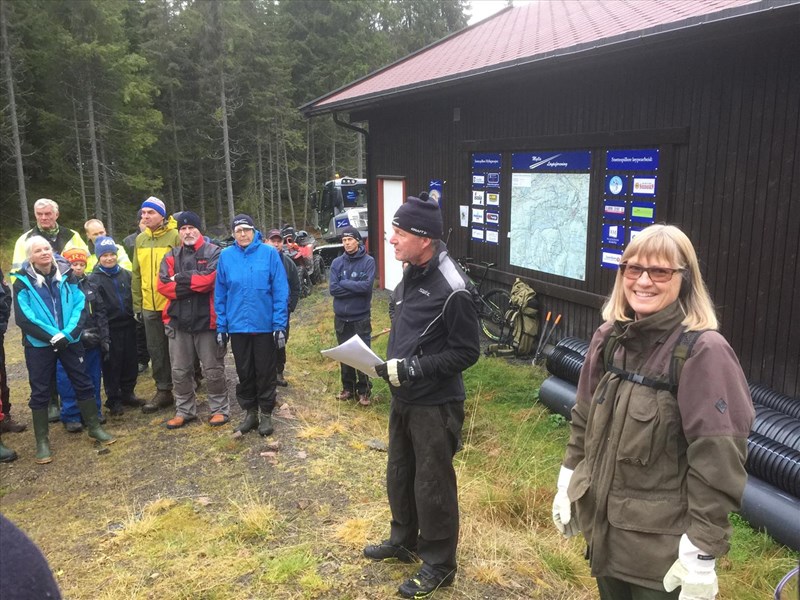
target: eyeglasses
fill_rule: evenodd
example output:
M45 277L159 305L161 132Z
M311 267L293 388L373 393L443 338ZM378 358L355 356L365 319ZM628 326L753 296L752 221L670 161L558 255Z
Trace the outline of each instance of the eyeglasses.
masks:
M238 227L234 229L233 233L238 235L249 232L254 231L254 229L250 227L246 227L242 226L243 227Z
M676 269L661 267L644 267L640 265L624 263L620 263L619 267L621 272L624 277L631 280L638 280L642 274L646 272L651 281L657 283L661 283L670 281L676 272L684 271L686 269L680 268Z

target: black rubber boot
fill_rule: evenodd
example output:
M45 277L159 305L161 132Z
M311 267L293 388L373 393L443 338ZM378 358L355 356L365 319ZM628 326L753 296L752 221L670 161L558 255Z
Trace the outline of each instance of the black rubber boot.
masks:
M252 408L247 410L244 420L240 424L235 431L239 431L240 433L244 434L252 430L257 428L259 424L258 416L258 412L256 408Z
M54 423L60 421L60 401L59 397L57 393L52 393L51 396L50 402L48 406L48 421Z
M86 425L87 432L90 438L107 445L113 444L116 441L114 437L103 430L99 423L98 418L95 400L94 398L90 398L77 401L83 421Z
M49 430L48 408L31 410L33 426L36 443L36 455L35 462L38 464L46 464L52 462L52 457L50 449L48 436Z
M260 421L258 427L258 431L261 436L268 436L272 434L274 430L270 413L261 413Z
M11 462L17 459L17 453L13 450L3 445L0 439L0 462Z

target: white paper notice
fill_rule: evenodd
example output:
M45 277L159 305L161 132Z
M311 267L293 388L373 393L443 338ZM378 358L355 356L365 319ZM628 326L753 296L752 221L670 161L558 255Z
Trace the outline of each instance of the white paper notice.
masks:
M331 359L348 365L372 377L378 377L375 370L375 366L384 362L384 360L377 356L361 339L358 335L354 335L353 337L336 347L326 350L322 350L321 354Z

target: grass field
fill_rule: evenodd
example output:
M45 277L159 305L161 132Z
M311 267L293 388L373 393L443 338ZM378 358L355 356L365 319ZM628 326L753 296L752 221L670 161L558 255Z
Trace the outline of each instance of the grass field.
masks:
M235 439L231 431L241 412L232 405L233 424L216 430L200 422L172 432L162 426L170 411L147 416L132 410L107 425L119 440L104 454L83 434L67 434L59 424L52 427L53 464L35 466L32 431L5 435L2 440L21 455L17 462L0 466L0 509L38 543L49 560L66 599L152 598L169 599L298 598L375 599L393 597L398 583L414 572L414 565L369 562L360 555L364 544L387 537L389 514L384 485L389 396L385 382L375 381L373 406L365 408L333 399L339 388L338 365L322 358L318 350L335 345L330 297L319 287L293 315L287 372L290 387L280 393L275 436L263 439L253 433ZM464 375L468 391L463 449L456 457L461 509L460 571L454 587L436 594L436 598L500 598L587 599L597 596L583 556L583 539L564 540L552 526L550 512L556 477L568 435L568 424L536 402L537 389L546 373L525 362L483 358ZM721 600L760 600L770 597L772 588L797 562L798 556L737 520L732 552L719 561ZM6 341L15 418L30 423L26 379L17 327L11 327ZM373 331L388 327L385 295L377 293L373 307ZM143 397L153 393L153 383L146 372L136 390ZM385 354L386 335L375 342L377 354ZM229 355L229 383L232 388L236 375ZM201 418L208 412L201 387Z

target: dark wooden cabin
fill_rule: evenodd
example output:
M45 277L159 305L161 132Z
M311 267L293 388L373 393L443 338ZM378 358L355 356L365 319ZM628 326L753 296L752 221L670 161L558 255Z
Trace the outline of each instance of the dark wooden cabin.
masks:
M433 180L441 181L441 203L451 254L495 263L488 286L509 288L517 276L534 285L546 309L564 315L556 338L570 335L588 339L601 320L599 310L614 281L615 260L634 231L651 221L675 224L688 233L696 248L722 323L722 332L735 348L748 378L791 396L800 396L800 53L800 2L739 0L620 2L559 0L508 9L302 107L307 116L331 113L367 129L368 172L372 193L370 239L383 240L388 193L415 195ZM552 184L557 206L550 210L536 185ZM382 243L371 243L382 273L388 267ZM461 225L460 207L468 207L468 226ZM546 234L540 222L552 217L556 222ZM564 196L571 185L578 187L574 199Z

